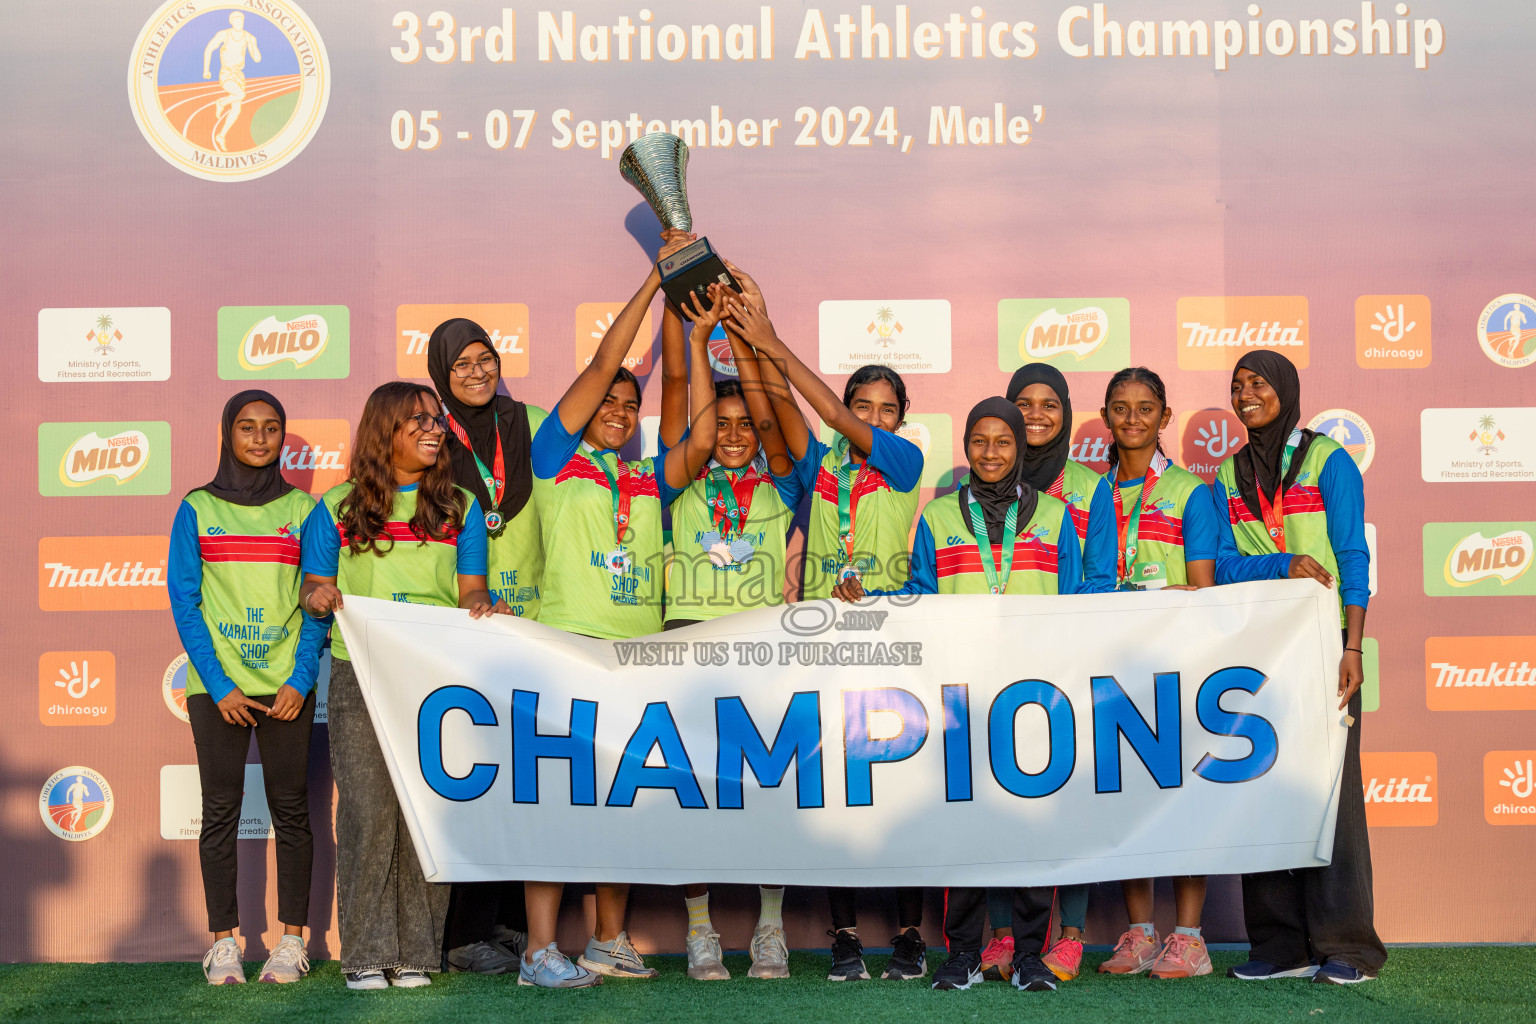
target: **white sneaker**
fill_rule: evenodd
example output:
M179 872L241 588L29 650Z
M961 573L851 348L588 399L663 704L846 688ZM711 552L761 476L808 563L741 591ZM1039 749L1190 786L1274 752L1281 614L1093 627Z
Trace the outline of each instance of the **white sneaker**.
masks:
M590 938L584 953L577 960L578 965L597 974L617 978L654 979L659 972L646 966L642 958L634 948L626 932L622 930L615 939L601 944L594 936Z
M259 982L284 984L295 982L301 979L309 972L309 962L302 938L294 935L284 935L261 970L259 977Z
M711 931L703 932L691 929L686 936L688 960L687 975L694 980L729 980L730 975L722 961L722 953L718 933Z
M425 987L431 985L431 977L424 971L395 968L387 972L389 984L396 987L407 988Z
M760 924L755 930L749 947L753 963L748 973L750 978L764 979L789 977L787 962L788 953L786 936L782 927Z
M351 990L380 990L389 988L389 982L382 970L372 969L358 972L349 972L344 974L346 987Z
M233 936L216 941L205 955L202 961L203 970L210 985L244 984L246 980L243 971L240 948Z

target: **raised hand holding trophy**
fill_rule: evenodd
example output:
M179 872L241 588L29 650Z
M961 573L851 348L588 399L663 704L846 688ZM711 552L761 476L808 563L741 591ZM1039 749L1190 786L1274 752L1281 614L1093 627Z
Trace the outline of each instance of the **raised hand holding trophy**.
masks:
M689 150L682 138L666 133L652 133L641 137L626 148L618 162L621 174L642 196L655 213L664 229L692 231L692 220L686 194L686 172ZM690 316L689 294L697 295L700 306L705 309L712 307L707 290L710 285L718 283L740 292L740 286L705 238L700 238L658 261L657 266L662 278L662 290L684 316Z

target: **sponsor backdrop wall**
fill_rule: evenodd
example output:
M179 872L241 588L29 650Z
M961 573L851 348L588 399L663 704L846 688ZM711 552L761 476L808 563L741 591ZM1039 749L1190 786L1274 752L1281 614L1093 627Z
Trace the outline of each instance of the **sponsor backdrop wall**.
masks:
M549 408L646 273L657 224L617 172L617 154L639 131L676 130L693 146L690 196L699 230L762 283L780 333L836 386L859 363L886 361L905 373L913 403L909 431L927 450L926 497L955 483L964 413L1029 358L1066 370L1078 412L1074 457L1102 468L1105 436L1094 415L1112 370L1143 363L1164 374L1176 417L1162 441L1171 456L1207 478L1241 438L1225 400L1229 369L1243 351L1272 346L1302 367L1304 421L1344 443L1363 469L1374 560L1363 749L1381 929L1387 940L1532 940L1536 662L1530 599L1536 463L1536 265L1529 242L1536 137L1515 110L1536 88L1529 52L1536 16L1524 3L1178 2L919 4L612 3L571 9L467 0L431 5L274 0L93 1L12 11L0 61L11 143L5 163L3 336L11 359L3 422L18 452L3 477L4 665L11 712L0 739L0 959L188 959L204 948L194 751L180 702L186 669L165 598L167 536L179 496L212 476L222 401L243 386L270 387L293 416L283 466L294 482L317 493L344 477L356 414L371 387L394 376L424 378L426 334L447 315L471 315L492 331L511 393ZM317 954L335 956L325 730L313 752ZM243 924L256 952L277 935L266 844L242 845ZM676 892L640 893L634 929L645 949L677 948L683 928ZM630 357L656 412L659 307ZM795 895L792 942L822 945L820 893ZM1212 938L1242 937L1230 879L1212 897ZM1113 886L1100 890L1089 937L1111 942L1123 921ZM242 835L268 834L258 770L252 768Z

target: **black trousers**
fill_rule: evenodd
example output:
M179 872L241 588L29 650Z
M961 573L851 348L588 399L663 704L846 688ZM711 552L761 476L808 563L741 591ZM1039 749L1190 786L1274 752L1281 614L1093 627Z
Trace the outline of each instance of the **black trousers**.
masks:
M950 887L946 892L945 931L950 953L979 952L984 948L988 922L987 887ZM1055 890L1052 886L1018 887L1010 889L1012 904L1012 928L1016 952L1021 953L1043 953L1051 931L1051 921Z
M236 845L252 727L229 725L207 694L192 694L186 702L196 749L202 794L202 827L199 839L199 852L210 931L234 930L239 924L236 887L237 869ZM312 689L296 719L288 722L261 715L255 731L269 810L275 831L279 922L289 926L307 923L313 852L308 804L307 781L310 742L316 697ZM251 698L270 707L273 696Z
M1379 971L1386 959L1386 951L1374 928L1373 876L1365 814L1360 757L1361 697L1358 691L1349 703L1349 712L1356 720L1348 735L1331 864L1321 867L1243 875L1244 918L1254 958L1288 969L1302 966L1313 960L1335 959L1373 975Z
M848 887L827 887L833 930L851 929L857 926L856 888ZM922 922L924 889L920 887L899 887L894 889L897 901L898 928L920 927Z
M449 908L445 926L443 949L449 950L491 939L498 923L522 932L527 930L524 910L523 883L515 880L471 883L454 883L451 887Z

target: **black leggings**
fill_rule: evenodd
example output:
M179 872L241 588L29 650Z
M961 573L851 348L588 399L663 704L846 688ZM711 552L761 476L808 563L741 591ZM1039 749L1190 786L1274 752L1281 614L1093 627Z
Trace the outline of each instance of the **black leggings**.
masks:
M856 889L845 887L828 887L827 891L831 912L831 919L834 930L855 928L857 924ZM899 887L894 889L897 901L898 928L920 927L922 922L924 889L920 887Z
M210 932L233 930L239 923L236 886L237 866L236 846L252 727L229 725L207 694L190 695L186 703L196 749L202 794L202 828L198 841ZM267 800L276 834L278 918L285 925L301 926L307 922L314 844L309 819L307 776L315 697L312 689L296 719L287 722L261 715L255 730ZM270 707L273 696L251 698Z

